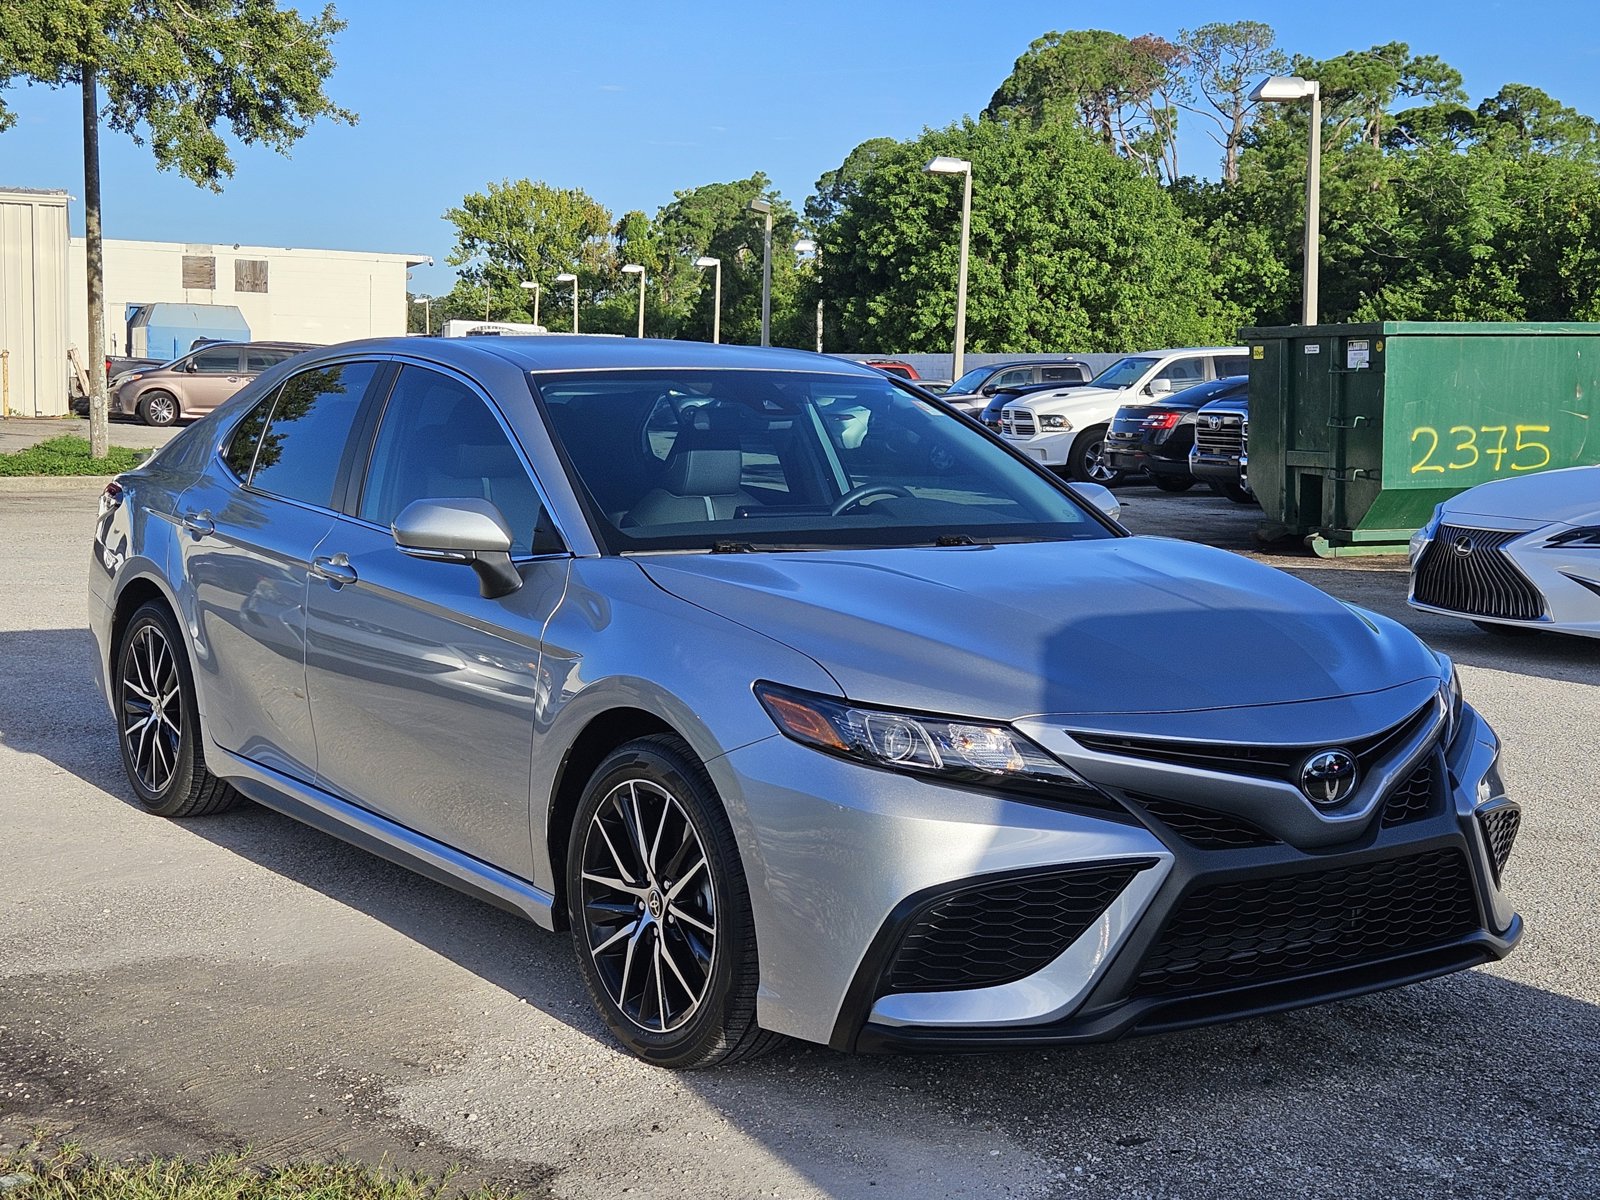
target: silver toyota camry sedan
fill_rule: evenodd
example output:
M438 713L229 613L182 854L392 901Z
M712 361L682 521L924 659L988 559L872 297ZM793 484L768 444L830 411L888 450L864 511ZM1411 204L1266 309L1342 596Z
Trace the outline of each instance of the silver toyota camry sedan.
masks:
M1500 884L1520 816L1501 779L1497 737L1462 698L1454 667L1399 626L1250 560L1200 546L1128 535L1102 489L1072 489L976 426L870 368L807 353L653 341L548 337L369 341L313 351L275 367L104 492L92 552L89 600L101 674L133 794L156 815L216 814L243 795L569 935L592 1001L624 1047L669 1068L726 1063L786 1035L846 1049L999 1046L1099 1040L1269 1012L1420 980L1505 956L1522 930Z

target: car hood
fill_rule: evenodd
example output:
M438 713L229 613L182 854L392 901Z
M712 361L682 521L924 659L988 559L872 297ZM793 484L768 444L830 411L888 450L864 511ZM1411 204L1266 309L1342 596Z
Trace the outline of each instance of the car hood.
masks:
M1051 408L1080 403L1090 404L1129 395L1129 389L1080 386L1022 396L1013 404L1031 409Z
M1499 480L1477 486L1445 502L1443 508L1447 518L1455 516L1502 517L1525 521L1555 522L1584 525L1600 520L1600 466L1584 466L1544 472Z
M1394 622L1356 612L1306 583L1236 555L1193 544L1149 538L1121 538L1088 542L735 555L661 555L637 559L656 584L675 596L738 621L811 657L831 673L851 700L910 709L1009 720L1028 715L1167 713L1306 702L1374 692L1438 675L1438 663L1420 641Z

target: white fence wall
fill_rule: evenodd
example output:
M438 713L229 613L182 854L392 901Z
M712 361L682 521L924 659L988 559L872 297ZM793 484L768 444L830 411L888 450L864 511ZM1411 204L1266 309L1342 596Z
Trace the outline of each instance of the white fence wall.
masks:
M68 230L66 193L0 189L0 351L6 352L0 370L5 382L0 393L0 415L54 415L64 410L66 373L67 305L66 251Z

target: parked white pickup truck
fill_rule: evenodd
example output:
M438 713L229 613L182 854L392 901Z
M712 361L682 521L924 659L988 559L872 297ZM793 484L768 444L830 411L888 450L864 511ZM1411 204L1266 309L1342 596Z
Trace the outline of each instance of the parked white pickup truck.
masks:
M1113 483L1122 475L1104 462L1103 445L1109 423L1120 406L1173 392L1208 380L1248 373L1248 351L1241 346L1158 350L1127 356L1115 362L1087 385L1067 390L1034 392L1001 410L1000 433L1031 458L1080 482Z

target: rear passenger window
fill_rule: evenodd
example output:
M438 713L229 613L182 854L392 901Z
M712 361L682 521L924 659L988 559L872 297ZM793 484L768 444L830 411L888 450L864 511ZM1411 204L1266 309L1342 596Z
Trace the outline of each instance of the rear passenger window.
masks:
M1041 369L1041 381L1056 381L1079 382L1085 381L1087 377L1082 368L1074 364L1057 367L1046 366Z
M481 398L465 385L445 375L417 367L405 366L387 404L374 446L358 514L364 519L387 527L415 500L483 499L497 506L513 534L512 554L546 553L561 548L531 479L502 427Z
M289 356L281 352L257 351L246 351L246 373L258 374L283 361Z
M377 372L377 363L347 363L305 371L292 377L280 388L260 443L250 484L255 488L282 497L324 507L332 507L332 496L340 465L362 396Z
M1249 359L1245 356L1228 356L1215 359L1215 371L1218 378L1249 374Z
M224 457L230 469L243 481L249 478L258 445L273 403L273 397L269 397L254 407L235 429Z

